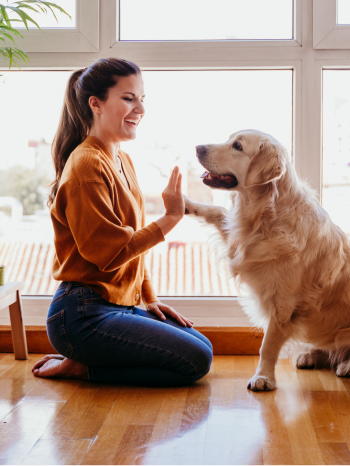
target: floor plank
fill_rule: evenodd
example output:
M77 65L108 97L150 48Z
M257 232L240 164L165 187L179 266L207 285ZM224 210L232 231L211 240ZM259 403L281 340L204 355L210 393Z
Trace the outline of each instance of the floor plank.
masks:
M254 393L246 389L248 379L253 375L259 360L257 356L215 356L210 374L192 386L176 388L146 388L99 384L74 380L46 380L33 377L31 370L33 364L42 355L30 355L29 361L15 361L12 354L1 354L0 359L0 464L262 464L350 464L350 379L338 379L333 371L296 370L288 360L281 360L276 368L277 390L272 392Z
M74 440L40 439L35 445L24 459L21 464L28 465L47 465L51 464L55 465L58 464L80 464L92 441L86 439Z
M57 417L53 420L45 431L42 436L43 439L50 439L54 438L79 440L77 439L88 439L92 440L98 432L118 395L120 389L114 386L93 384L88 382L80 382L79 387L69 399Z

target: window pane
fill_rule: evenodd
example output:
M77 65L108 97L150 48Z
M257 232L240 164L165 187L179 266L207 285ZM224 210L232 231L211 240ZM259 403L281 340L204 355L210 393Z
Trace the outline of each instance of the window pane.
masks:
M51 11L48 10L47 14L43 13L36 13L30 10L25 10L28 15L35 21L39 24L40 28L63 28L67 29L76 27L76 0L60 0L51 2L51 3L55 3L64 9L71 17L71 18L54 8L53 9L57 19L57 22ZM28 25L29 28L36 29L36 26L29 22ZM19 18L15 14L11 14L10 18Z
M223 40L234 39L238 40L279 39L293 39L293 0L287 0L149 0L120 0L120 40L163 40L167 41L186 40Z
M164 212L161 195L173 165L178 164L183 175L183 190L192 200L229 207L229 193L211 189L203 184L200 177L204 170L197 161L194 147L199 144L225 142L232 132L246 128L256 128L272 134L290 150L292 134L292 70L274 70L270 71L143 71L146 94L146 115L139 127L137 140L122 145L133 159L141 189L145 196L147 223L159 218ZM24 294L53 294L57 286L51 277L51 266L54 252L52 226L46 203L47 187L53 178L53 170L50 153L51 144L58 122L69 72L3 72L6 82L0 86L0 96L3 107L8 111L0 113L0 126L2 130L2 149L0 155L0 264L6 264L6 281L25 281ZM160 295L184 296L189 295L236 295L233 282L224 266L219 270L216 265L217 249L209 240L212 230L203 227L195 220L185 217L166 237L166 241L151 250L146 256L146 263L156 291Z
M58 284L51 277L51 266L53 258L53 231L50 217L46 202L48 191L47 187L54 178L54 173L51 158L51 143L58 124L65 88L71 72L46 72L15 71L11 72L2 72L3 76L0 88L0 97L6 112L0 112L1 143L0 162L0 263L5 265L5 281L25 281L23 294L54 294Z
M337 24L342 25L350 24L350 0L337 0Z
M350 235L350 218L348 214L350 206L350 92L349 84L350 76L350 70L325 70L323 73L324 84L323 82L323 182L322 203L324 207L328 212L333 220L346 234Z

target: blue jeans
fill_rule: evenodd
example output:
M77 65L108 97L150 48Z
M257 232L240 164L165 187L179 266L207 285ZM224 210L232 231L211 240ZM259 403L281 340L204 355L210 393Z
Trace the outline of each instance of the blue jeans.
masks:
M193 328L183 327L168 315L164 322L143 309L133 306L121 306L106 301L97 293L84 285L74 282L62 282L55 294L48 311L47 328L49 340L57 352L68 358L87 365L89 380L99 382L132 385L155 386L178 386L190 384L198 380L208 373L212 360L212 346L209 340Z

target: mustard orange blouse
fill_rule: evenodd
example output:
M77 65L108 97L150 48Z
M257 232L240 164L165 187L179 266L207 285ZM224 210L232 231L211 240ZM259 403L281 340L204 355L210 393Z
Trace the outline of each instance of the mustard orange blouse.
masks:
M145 305L158 299L145 266L145 254L152 247L165 240L162 229L154 222L145 227L145 207L144 198L138 184L134 167L129 155L120 150L118 154L121 160L124 173L130 186L129 190L123 181L112 156L107 149L97 138L89 136L71 154L64 168L57 194L50 211L54 229L55 254L53 264L53 276L56 280L80 282L101 294L104 299L113 303L124 305L140 305L142 300Z

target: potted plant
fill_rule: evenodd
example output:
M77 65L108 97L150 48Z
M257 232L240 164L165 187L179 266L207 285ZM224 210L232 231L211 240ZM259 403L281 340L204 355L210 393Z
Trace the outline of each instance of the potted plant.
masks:
M26 0L24 1L19 1L3 4L0 3L0 42L0 53L9 63L9 70L13 64L20 69L19 62L27 64L29 60L29 58L25 52L17 47L15 39L17 37L24 39L21 34L13 25L13 23L18 23L23 24L29 31L28 23L34 24L36 28L41 29L37 22L32 19L29 15L31 11L46 14L51 11L58 23L55 13L55 9L71 17L62 7L54 3L40 0ZM8 47L6 44L6 39L10 40L14 45L14 47Z

